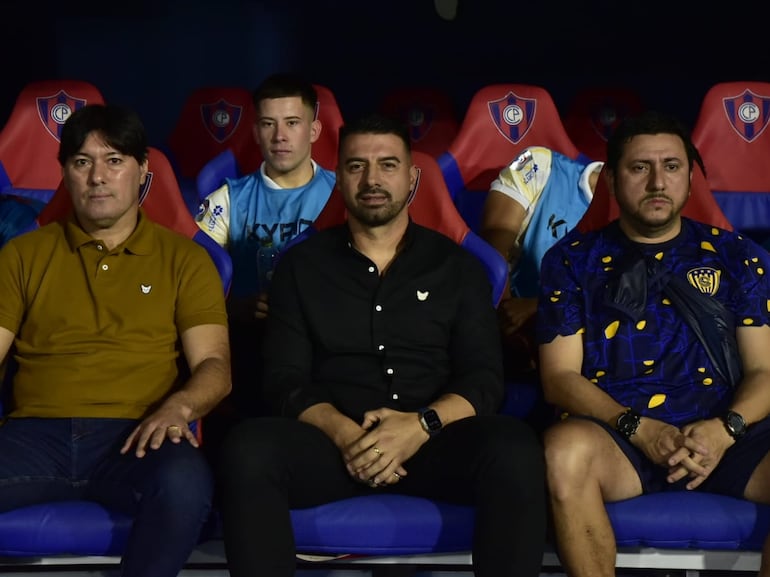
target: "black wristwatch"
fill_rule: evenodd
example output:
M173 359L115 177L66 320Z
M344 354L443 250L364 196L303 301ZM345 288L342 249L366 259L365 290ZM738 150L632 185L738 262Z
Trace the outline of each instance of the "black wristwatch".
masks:
M729 409L722 418L725 427L730 435L737 441L746 434L747 427L745 419L738 413Z
M637 431L641 421L641 415L633 409L629 408L619 416L616 423L616 429L625 439L630 441L631 438Z
M436 411L431 408L421 408L418 412L420 423L422 427L431 437L437 435L441 430L443 425Z

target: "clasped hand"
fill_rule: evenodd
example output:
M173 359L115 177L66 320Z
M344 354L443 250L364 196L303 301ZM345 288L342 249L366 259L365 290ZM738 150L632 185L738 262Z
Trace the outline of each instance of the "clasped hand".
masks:
M349 474L357 480L373 487L392 485L398 482L408 474L403 464L413 455L429 437L423 430L415 413L408 413L383 408L366 412L362 424L365 434L343 449L343 455Z
M654 419L646 419L647 423L645 434L640 438L642 451L655 463L668 468L667 482L674 483L686 477L691 477L685 488L689 490L697 488L717 466L727 450L734 442L728 435L720 419L713 419L697 421L684 426L681 430L674 426Z

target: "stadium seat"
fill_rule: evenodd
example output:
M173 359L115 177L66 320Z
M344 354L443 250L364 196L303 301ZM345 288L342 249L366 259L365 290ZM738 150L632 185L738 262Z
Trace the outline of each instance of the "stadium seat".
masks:
M448 93L433 87L399 87L386 93L380 105L380 112L399 118L409 126L412 150L426 153L436 158L446 151L459 130L459 122Z
M8 119L0 134L0 193L24 196L40 202L48 202L61 179L61 168L57 159L61 130L64 123L71 113L87 104L104 104L103 96L95 86L87 82L75 80L47 80L28 83L19 94Z
M184 199L191 214L197 213L199 198L196 186L197 174L205 163L224 150L232 150L244 171L254 170L258 165L258 160L253 157L253 141L254 111L251 93L246 88L219 86L205 86L192 91L185 101L177 121L163 150L172 164Z
M469 105L457 135L446 152L439 156L438 161L450 193L462 216L474 231L479 232L482 207L492 181L497 177L500 170L518 156L525 147L536 145L548 147L574 159L581 157L580 152L565 131L558 111L550 94L542 87L524 84L496 84L484 87L475 93Z
M196 183L198 199L202 200L224 183L224 178L236 178L255 171L262 162L262 154L253 136L239 151L227 148L206 162L197 174ZM312 147L312 157L321 166L330 170L336 170L339 130L343 123L342 115L333 92L325 86L314 84L318 97L318 104L315 117L322 122L321 134Z
M242 170L250 172L259 165L254 159L242 156L241 151L253 142L254 111L251 92L244 88L234 87L207 86L196 89L187 97L177 121L168 139L169 158L178 176L194 179L205 163L225 149L233 150Z
M770 146L770 130L766 130L770 122L770 82L725 82L713 85L707 92L702 101L699 113L693 128L692 138L704 161L708 183L725 215L737 230L762 243L770 239Z
M223 288L228 294L232 277L232 265L229 253L215 242L198 227L185 205L175 175L167 158L160 150L150 146L147 179L140 193L140 205L150 219L191 238L206 249L215 264L223 282ZM42 226L59 218L68 213L71 207L71 201L69 193L61 182L52 198L39 214L34 226Z
M582 153L593 160L606 160L606 146L609 136L623 118L641 113L645 108L642 98L636 91L623 87L597 87L585 87L577 93L572 101L564 118L564 126L571 139Z

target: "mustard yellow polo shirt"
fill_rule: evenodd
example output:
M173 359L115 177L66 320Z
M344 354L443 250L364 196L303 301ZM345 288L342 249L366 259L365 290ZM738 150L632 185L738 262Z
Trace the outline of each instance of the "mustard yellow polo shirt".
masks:
M18 367L14 380L12 416L139 418L180 383L180 367L185 367L179 334L191 327L203 324L227 324L224 296L218 272L205 250L193 241L151 221L141 211L137 228L123 244L108 252L103 243L88 236L73 220L53 223L10 240L0 251L0 325L16 334L15 344Z

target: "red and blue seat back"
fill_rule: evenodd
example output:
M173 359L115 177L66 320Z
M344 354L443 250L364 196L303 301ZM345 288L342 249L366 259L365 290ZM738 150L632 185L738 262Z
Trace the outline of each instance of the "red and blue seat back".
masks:
M232 277L232 263L228 252L214 241L198 227L186 206L170 163L167 158L160 150L150 147L149 154L147 179L140 193L140 205L151 220L186 236L204 247L211 257L222 279L224 292L228 295ZM54 195L38 216L35 226L41 226L65 217L71 209L72 205L70 195L61 180Z
M577 93L564 116L564 126L571 139L584 155L593 160L606 160L606 147L608 138L622 119L639 114L646 108L641 95L627 87L585 87Z
M519 155L524 148L535 145L548 147L574 159L580 157L580 152L567 134L553 99L547 90L539 86L524 84L495 84L484 87L475 93L468 107L458 133L447 151L439 157L438 161L450 194L463 217L473 230L478 232L483 204L492 182L498 176L499 171Z
M713 85L707 92L702 101L699 113L693 128L692 138L704 161L708 183L724 213L736 229L762 243L770 237L770 127L770 82L725 82Z
M256 169L259 161L252 156L254 137L253 133L255 114L251 92L243 87L206 86L194 90L186 99L177 122L168 139L169 157L178 175L184 178L194 179L205 163L226 149L233 151L243 172L250 172Z
M61 178L61 168L57 159L62 127L70 114L88 104L104 104L104 99L100 91L92 84L84 81L63 79L38 81L27 84L18 95L15 104L5 125L0 133L0 193L26 197L42 202L49 201Z
M386 93L380 105L381 112L400 119L408 126L412 150L423 152L437 158L448 149L459 129L459 122L451 99L447 93L435 87L399 87Z

